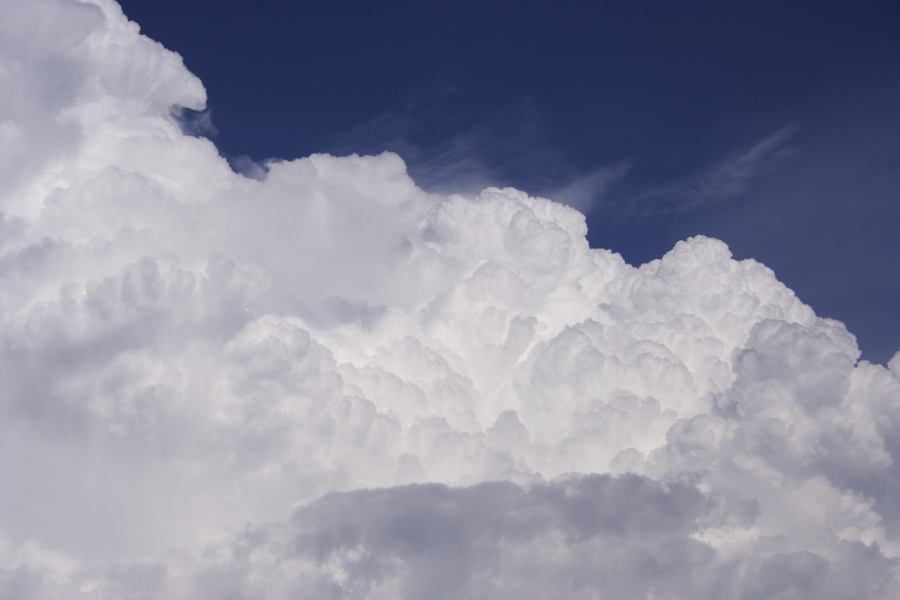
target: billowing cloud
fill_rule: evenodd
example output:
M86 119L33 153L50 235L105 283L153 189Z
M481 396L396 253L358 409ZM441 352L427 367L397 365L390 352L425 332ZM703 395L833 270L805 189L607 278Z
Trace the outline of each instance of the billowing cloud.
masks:
M418 485L329 495L295 512L288 521L246 528L228 542L210 547L200 560L173 556L162 562L130 564L91 570L66 565L50 576L42 567L55 559L36 548L23 549L8 589L53 598L70 598L74 589L89 590L93 597L230 598L548 598L648 598L659 597L686 598L880 598L892 593L891 561L861 542L838 541L827 555L787 549L781 540L769 539L726 552L717 551L707 542L717 527L746 528L757 516L756 506L732 505L686 481L659 482L636 475L589 475L522 487L511 483L492 482L461 489L438 484Z
M887 367L860 361L855 339L840 322L820 318L760 263L733 260L725 243L700 236L681 242L661 259L634 268L613 252L588 247L584 217L573 208L511 189L489 188L477 195L433 194L418 188L398 156L317 156L269 163L265 175L252 179L233 172L210 141L184 134L171 107L204 108L205 90L176 55L141 35L112 1L4 0L0 5L0 170L0 596L16 598L546 597L889 598L900 591L900 470L900 354Z

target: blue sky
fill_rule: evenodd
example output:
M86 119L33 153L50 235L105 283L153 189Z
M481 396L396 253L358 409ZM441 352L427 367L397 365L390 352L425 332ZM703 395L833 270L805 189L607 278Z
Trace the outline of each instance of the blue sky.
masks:
M179 53L208 88L210 129L202 117L189 117L237 164L325 151L335 153L395 151L403 156L418 184L430 189L471 191L485 185L509 185L566 201L587 212L592 246L612 248L636 264L658 257L678 240L698 232L724 239L737 257L753 257L767 264L818 313L843 320L859 339L865 357L882 363L891 357L900 335L900 6L895 2L582 2L404 3L157 0L153 2L122 1L124 10L150 36Z

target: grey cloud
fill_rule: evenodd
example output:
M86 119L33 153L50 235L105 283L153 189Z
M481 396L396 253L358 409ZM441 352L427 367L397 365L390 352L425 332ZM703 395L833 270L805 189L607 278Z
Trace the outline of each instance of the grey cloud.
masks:
M543 598L557 596L572 598L670 597L675 598L886 598L896 584L890 572L894 565L875 548L846 542L837 545L828 556L791 548L783 541L762 539L745 550L725 556L702 541L704 531L717 526L750 527L757 513L703 492L686 479L662 483L635 475L620 476L588 475L521 487L510 483L486 483L463 489L434 484L332 494L296 511L289 521L248 527L238 537L209 549L199 562L112 564L95 571L52 571L48 562L5 572L0 585L20 598L210 598Z

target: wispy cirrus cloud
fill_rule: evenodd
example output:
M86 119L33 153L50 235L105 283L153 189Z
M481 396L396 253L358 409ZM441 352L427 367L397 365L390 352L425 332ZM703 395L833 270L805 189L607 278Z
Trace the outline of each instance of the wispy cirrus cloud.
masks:
M586 213L594 212L615 218L631 221L639 221L666 215L692 213L736 201L750 191L758 180L778 170L797 150L793 143L798 126L790 125L779 129L746 148L728 153L722 158L685 175L659 182L645 182L635 168L640 165L640 158L633 158L598 167L581 174L576 174L559 185L540 191L544 195L566 203Z
M573 176L576 171L560 148L550 139L541 112L528 95L501 102L482 111L472 98L479 92L463 79L454 80L438 79L416 89L401 101L351 128L332 136L326 145L330 151L338 153L390 150L401 155L408 164L412 175L426 188L438 191L458 191L475 192L492 185L515 185L534 191L545 189L560 178Z
M754 180L776 169L786 160L797 152L797 148L791 144L799 127L793 124L784 127L766 136L749 147L730 154L719 161L707 166L692 174L655 185L629 196L624 205L617 208L639 216L687 212L720 205L735 200L752 189Z

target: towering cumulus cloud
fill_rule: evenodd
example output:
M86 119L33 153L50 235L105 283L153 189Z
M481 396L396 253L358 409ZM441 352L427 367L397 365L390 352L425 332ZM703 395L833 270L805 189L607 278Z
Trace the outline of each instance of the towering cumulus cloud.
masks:
M583 214L561 204L511 189L487 189L476 197L430 194L415 186L399 156L317 156L271 163L261 181L234 173L210 141L182 133L172 107L203 108L205 89L175 54L143 36L112 0L0 0L0 598L15 600L378 598L896 598L900 589L900 354L886 367L860 361L855 338L838 322L818 317L765 267L751 260L735 261L721 241L699 237L680 242L662 258L636 268L611 251L589 248Z

